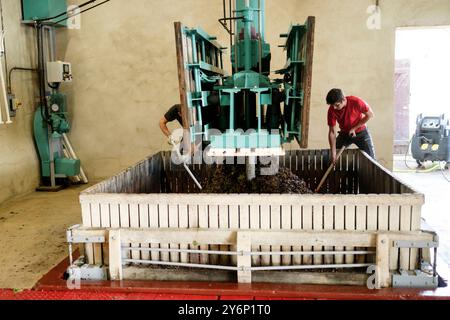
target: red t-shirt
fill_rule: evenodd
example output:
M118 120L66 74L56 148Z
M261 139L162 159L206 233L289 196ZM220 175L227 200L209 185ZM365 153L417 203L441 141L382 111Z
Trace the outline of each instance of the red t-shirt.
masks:
M339 126L342 133L349 133L352 128L357 124L364 115L363 114L369 112L369 106L366 102L359 98L354 96L346 96L347 102L347 106L340 110L335 110L331 105L328 111L328 125L332 127L336 126L336 122L339 123ZM365 125L356 130L356 134L366 129Z

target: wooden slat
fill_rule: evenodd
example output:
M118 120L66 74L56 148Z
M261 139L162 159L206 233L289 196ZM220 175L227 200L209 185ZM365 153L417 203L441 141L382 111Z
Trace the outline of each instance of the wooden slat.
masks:
M188 220L189 220L188 213L188 205L179 205L179 228L182 229L186 229L189 227ZM187 263L189 262L189 258L188 253L180 253L180 261L183 263ZM184 244L180 244L180 249L188 249L188 245Z
M205 229L209 228L208 215L208 206L206 205L199 205L199 213L198 211L199 219L199 227ZM208 264L209 262L209 255L207 254L200 254L200 263L203 264ZM202 250L207 250L209 249L208 245L201 245L200 248Z
M250 204L250 229L255 230L259 230L260 228L260 209L259 205L254 204ZM259 256L252 256L252 265L255 266L260 266L261 264L261 257ZM260 246L252 245L252 252L256 252L261 251L261 247Z
M327 205L323 207L323 208L324 230L333 230L334 226L334 210L333 206L329 205ZM333 264L334 262L334 256L332 255L325 255L324 258L324 263L327 264ZM326 252L327 251L330 251L334 250L334 247L329 246L324 248Z
M169 204L168 209L168 222L169 228L179 228L178 207L178 205L174 204ZM176 252L170 252L169 256L170 258L170 262L179 262L180 260L180 254ZM169 248L174 249L178 249L180 248L178 243L171 243L170 245L169 243Z
M229 229L229 210L228 205L220 205L219 208L219 228L223 230ZM230 257L225 255L221 255L219 258L219 263L222 265L229 265L230 263ZM225 245L221 245L220 248L221 251L229 251L229 246Z
M260 206L260 226L261 230L269 230L271 229L270 224L271 223L270 216L270 206L266 204ZM270 256L264 255L265 256L261 256L261 265L263 266L267 266L271 265L271 260ZM263 252L267 252L271 251L271 250L270 246L261 246L261 251Z
M281 206L272 206L274 205L270 206L270 214L271 230L280 230L281 228ZM272 264L273 266L277 266L281 265L281 256L279 255L272 255ZM271 246L271 251L277 251L277 252L281 251L281 247L277 246Z
M362 231L366 230L366 226L367 206L365 205L358 205L355 207L356 211L356 230L361 231ZM357 255L359 256L356 256L356 263L365 263L365 256L361 255ZM367 248L356 248L356 250L364 250Z
M130 212L129 210L130 218L130 227L133 228L138 228L140 227L139 222L139 205L137 204L130 204ZM132 259L137 259L138 261L141 257L140 252L137 250L132 250L131 255ZM132 243L133 248L134 247L138 246L139 248L140 244L138 243Z
M400 209L400 230L403 231L411 231L411 221L412 207L410 206L401 206ZM400 251L399 261L399 265L402 270L409 270L410 262L409 260L410 256L410 249L406 248L401 248Z
M306 231L311 230L313 230L313 207L311 206L306 205L302 206L302 229ZM313 263L313 256L311 255L303 255L302 259L304 265L312 265ZM303 245L302 248L303 251L312 251L312 247Z
M91 207L90 203L85 202L81 202L82 218L82 222L84 227L92 227L91 214ZM92 244L85 244L84 249L85 247L85 254L87 259L87 263L90 264L94 264L94 249Z
M239 229L239 206L237 205L230 205L229 208L229 227L232 229ZM237 256L231 256L231 263L233 266L237 265ZM230 249L232 251L236 251L238 247L234 246L231 246Z
M292 230L292 223L293 217L291 211L291 206L289 205L285 205L281 207L281 229L284 230ZM292 260L292 256L282 256L281 259L281 264L285 266L291 265ZM291 252L292 250L292 246L283 246L281 251L287 252ZM299 221L300 223L300 219L296 219Z
M296 206L292 206L291 211L292 209L292 230L298 230L298 231L302 230L302 206L300 205L294 205ZM302 263L302 256L300 255L296 255L292 256L292 264L295 265L301 265ZM301 245L296 245L298 246L293 246L292 249L294 251L302 251L302 249ZM283 211L284 213L284 208Z
M399 231L400 229L400 207L397 205L390 205L389 208L389 231ZM391 248L390 253L390 270L398 270L399 249L397 248Z
M411 225L411 231L419 231L421 227L421 222L420 207L418 206L412 206ZM411 270L415 270L419 268L419 254L418 249L412 248L410 254L410 264L409 269Z
M162 204L158 205L158 210L159 216L158 214L159 222L159 228L169 228L169 214L168 209L169 209L167 204ZM160 252L160 257L161 261L169 262L170 260L170 256L169 252ZM169 247L169 243L161 243L159 248L168 249Z
M209 229L212 230L218 230L219 228L219 210L217 205L210 205L209 208ZM210 263L216 266L219 262L219 256L217 255L210 255ZM210 245L210 249L214 251L219 251L219 245Z
M154 229L158 229L160 227L159 222L159 205L155 204L150 204L149 207L149 222L150 228ZM154 261L161 261L160 258L160 253L158 252L151 252L151 260ZM150 246L152 248L160 248L160 244L158 243L151 243Z
M344 207L342 206L334 206L334 229L337 230L345 230L345 226L344 223L345 219L344 212ZM338 264L343 264L344 262L344 255L336 255L335 258L335 263ZM337 251L344 251L344 247L335 247L336 252Z
M250 268L251 266L251 257L243 255L237 257L236 264L239 268L238 275L238 283L251 283L252 281ZM249 252L251 249L251 238L249 234L244 232L237 232L237 250L241 252Z
M101 227L100 205L99 203L98 203L92 203L91 206L91 221L92 227ZM102 249L102 245L100 244L93 244L94 260L94 264L97 265L102 265L103 263Z
M356 230L356 219L355 206L351 205L347 205L349 206L345 206L345 230L349 231ZM345 258L345 263L350 264L354 263L354 255L346 255ZM350 251L354 250L354 247L350 247L346 246L345 251Z
M111 224L110 219L111 221L110 212L110 205L107 203L100 203L100 209L101 227L104 228L110 228ZM109 243L105 243L101 245L102 247L102 260L103 264L108 265L109 265Z
M119 280L123 280L122 263L122 249L121 234L120 230L116 229L112 229L109 233L109 240L108 238L109 248L110 252L108 254L110 258L110 263L109 268L110 278L112 281Z
M313 206L313 230L315 231L319 231L323 230L323 206L320 204L318 204ZM314 264L317 265L323 264L323 256L321 255L315 255L313 258ZM323 251L323 247L321 246L314 246L313 250L316 251Z

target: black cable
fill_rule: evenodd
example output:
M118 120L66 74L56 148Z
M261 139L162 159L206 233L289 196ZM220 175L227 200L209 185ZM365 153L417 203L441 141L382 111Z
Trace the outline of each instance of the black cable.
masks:
M30 68L14 67L10 69L8 75L8 83L7 87L8 89L8 93L11 94L12 92L12 75L13 71L27 71L38 72L38 70L36 69Z
M111 1L112 0L106 0L98 4L87 9L83 10L78 13L71 15L63 19L57 21L52 24L54 25L69 19L81 14L82 13L86 12L99 6Z
M35 20L35 22L44 22L58 18L67 14L67 12L63 12L55 16L46 18L43 18ZM96 0L90 0L78 6L80 8L81 8L92 3L98 1Z

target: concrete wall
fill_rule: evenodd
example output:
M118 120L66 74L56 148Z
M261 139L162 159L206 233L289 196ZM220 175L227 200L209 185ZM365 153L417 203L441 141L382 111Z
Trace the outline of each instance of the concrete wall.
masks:
M157 123L168 107L179 101L173 22L181 21L188 26L201 26L208 32L217 36L222 44L228 46L228 37L217 21L222 14L222 0L165 0L129 0L125 1L113 1L84 15L81 21L82 30L68 30L59 32L59 55L73 63L74 83L62 87L68 93L73 129L70 135L73 144L90 178L95 179L106 177L154 152L169 148L159 129ZM370 103L377 117L370 124L377 151L378 160L387 167L392 167L394 104L393 80L394 68L395 28L402 26L450 25L450 0L380 0L382 18L380 30L368 30L366 22L370 15L366 13L368 6L374 4L375 0L287 0L283 1L267 0L267 40L272 46L273 57L272 70L280 69L285 63L284 53L277 46L283 42L278 35L287 31L290 23L303 23L308 15L316 16L316 38L310 137L310 148L328 148L327 136L325 96L331 87L342 87L349 94L360 96Z
M13 74L12 81L12 87L16 96L23 104L22 108L17 112L17 117L13 119L13 124L5 125L0 125L0 203L7 199L33 191L39 185L39 163L33 140L32 129L32 120L36 104L34 99L38 93L37 88L37 77L29 72L18 72ZM20 1L10 0L2 0L4 23L6 34L7 65L9 69L16 66L25 67L36 66L34 29L21 25L21 10ZM4 115L3 102L0 106Z

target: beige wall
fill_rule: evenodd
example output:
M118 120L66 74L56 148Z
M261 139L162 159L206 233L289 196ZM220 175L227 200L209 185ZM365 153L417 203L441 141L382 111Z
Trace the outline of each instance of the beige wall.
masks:
M33 191L38 186L40 177L38 157L34 145L32 131L32 120L36 103L35 97L38 93L36 85L37 81L35 76L28 72L18 72L13 74L13 90L17 97L23 103L23 107L18 112L13 124L5 125L0 125L0 202L13 197ZM12 0L2 0L4 21L6 33L6 45L8 69L15 66L24 67L35 66L36 62L34 57L35 50L34 29L21 25L21 12L20 1ZM4 115L3 103L0 104Z
M173 23L178 20L191 27L200 26L208 32L217 36L222 44L228 46L228 37L217 21L221 15L222 0L198 0L137 0L119 1L115 0L82 16L82 30L60 31L59 54L73 64L74 82L63 87L69 94L73 129L70 137L91 180L106 177L152 153L168 147L157 125L158 120L168 107L179 101ZM267 38L272 47L273 56L272 71L284 66L284 54L277 46L282 43L279 34L287 31L290 23L303 23L308 15L316 16L316 37L310 133L310 148L328 148L324 97L331 87L342 87L349 94L360 96L370 103L377 117L370 123L379 161L387 167L392 167L394 97L393 86L395 27L402 26L450 25L450 0L381 0L382 18L381 30L369 30L366 26L367 15L366 10L375 0L287 0L283 1L267 0Z

